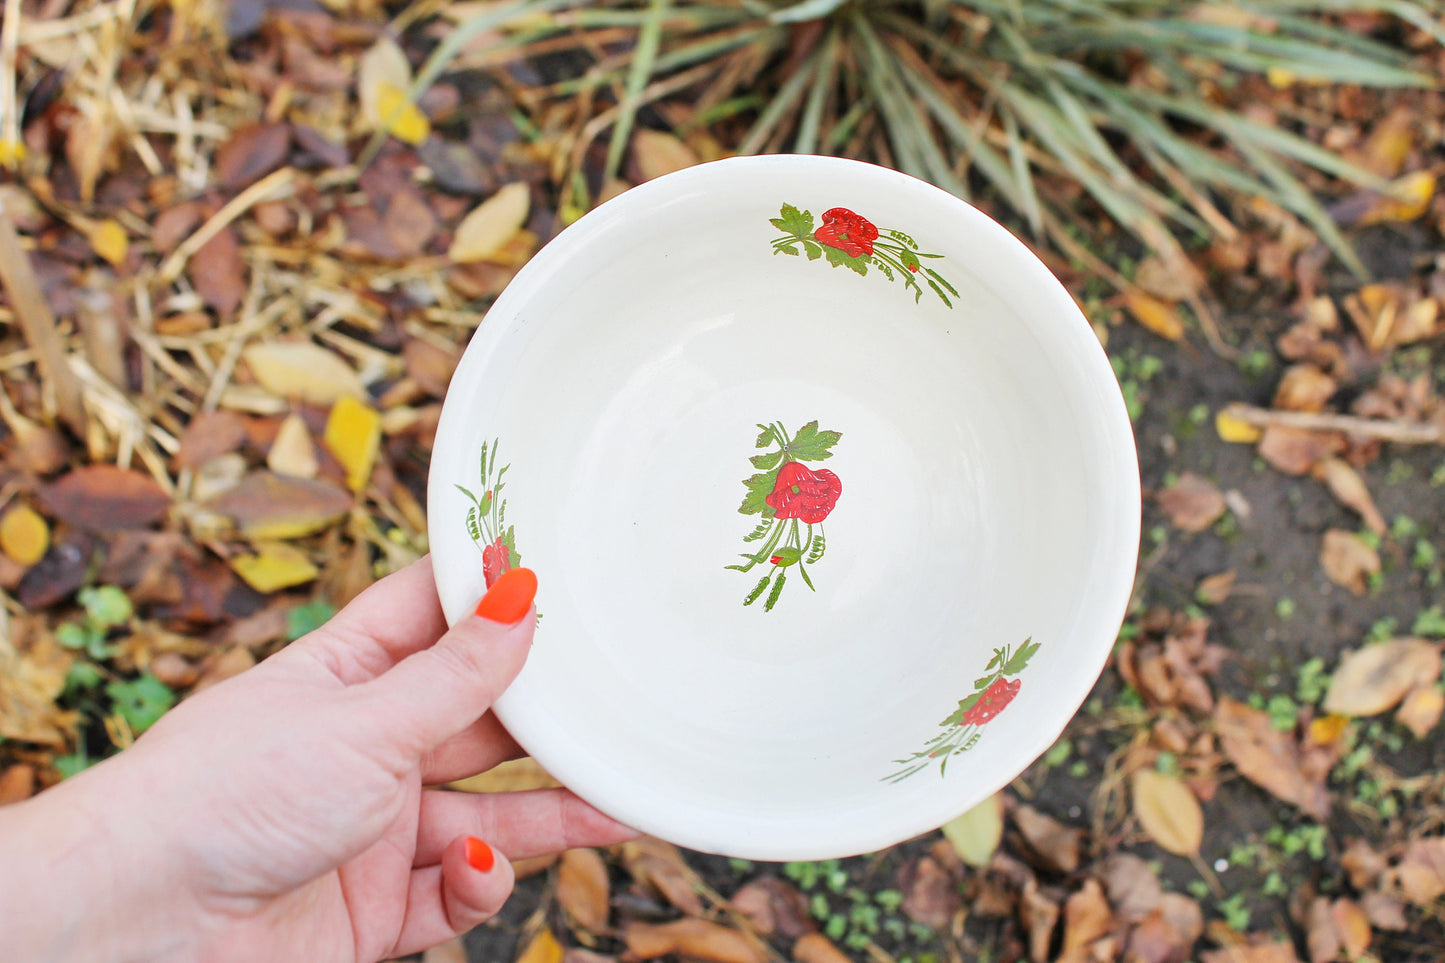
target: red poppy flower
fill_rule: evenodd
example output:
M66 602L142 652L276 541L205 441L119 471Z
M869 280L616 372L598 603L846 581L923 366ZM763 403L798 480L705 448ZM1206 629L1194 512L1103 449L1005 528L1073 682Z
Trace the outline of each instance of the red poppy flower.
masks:
M843 251L851 257L870 256L874 253L874 242L879 236L878 229L867 219L841 206L822 213L822 225L814 232L814 238L821 243Z
M489 589L497 578L511 569L509 549L500 537L491 544L484 547L482 554L484 579L486 585Z
M841 481L835 473L826 469L813 470L796 460L783 466L779 473L773 492L765 498L766 503L775 510L776 517L781 519L796 518L808 524L821 523L832 510L841 492Z
M963 715L962 720L963 725L980 725L988 722L997 716L1014 698L1021 687L1021 679L1007 680L999 678L987 688L978 702Z

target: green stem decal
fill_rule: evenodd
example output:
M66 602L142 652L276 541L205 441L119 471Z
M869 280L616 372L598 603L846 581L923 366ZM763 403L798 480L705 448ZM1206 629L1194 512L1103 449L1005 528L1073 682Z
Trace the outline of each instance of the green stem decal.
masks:
M503 479L510 465L497 468L497 440L484 444L481 450L479 476L480 496L460 484L454 485L471 503L465 516L468 535L482 554L485 584L489 588L502 573L520 566L521 558L516 548L514 527L508 524L506 518L506 502L502 495L505 485Z

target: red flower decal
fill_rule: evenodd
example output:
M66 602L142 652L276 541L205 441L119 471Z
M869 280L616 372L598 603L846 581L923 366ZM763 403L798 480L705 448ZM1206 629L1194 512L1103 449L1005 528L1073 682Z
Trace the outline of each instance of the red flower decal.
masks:
M994 718L1014 699L1021 687L1021 679L1007 680L999 677L990 685L979 700L962 718L963 725L980 725L988 722Z
M779 472L773 492L764 499L779 519L796 518L807 524L821 523L833 509L841 492L841 481L835 473L826 469L812 470L797 460L784 465Z
M814 232L814 238L820 243L843 251L851 257L870 256L874 255L874 242L879 236L878 229L868 220L848 209L839 207L828 210L821 215L823 224Z
M498 537L494 542L484 547L482 553L484 578L486 586L490 588L497 578L502 574L510 570L510 551L504 543L502 537Z

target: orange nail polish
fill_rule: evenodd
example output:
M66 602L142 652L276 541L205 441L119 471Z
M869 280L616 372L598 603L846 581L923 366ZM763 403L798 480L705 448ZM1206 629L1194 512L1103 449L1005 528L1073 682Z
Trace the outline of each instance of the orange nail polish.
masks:
M495 862L494 854L490 846L481 839L474 837L468 837L465 842L465 853L467 861L472 867L483 873L491 871Z
M512 624L523 618L530 609L537 590L538 582L534 572L526 568L517 568L504 573L494 582L478 604L475 612L477 616L503 624Z

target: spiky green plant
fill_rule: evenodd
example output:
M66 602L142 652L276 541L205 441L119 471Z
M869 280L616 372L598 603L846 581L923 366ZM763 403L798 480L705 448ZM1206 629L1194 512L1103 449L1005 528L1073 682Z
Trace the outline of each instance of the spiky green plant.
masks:
M696 98L702 122L748 123L737 142L741 153L780 151L845 154L889 164L964 196L988 189L1041 236L1077 248L1074 233L1091 219L1076 202L1076 183L1117 223L1153 250L1178 253L1177 232L1229 232L1221 199L1261 196L1303 218L1354 270L1361 266L1303 177L1309 168L1365 188L1387 189L1378 178L1288 128L1252 120L1229 97L1247 74L1266 74L1277 82L1423 86L1435 81L1412 66L1407 51L1341 26L1342 13L1379 13L1434 43L1445 42L1445 26L1425 6L1410 0L1196 0L804 0L800 2L654 0L581 4L566 0L521 0L489 11L448 36L418 76L416 93L434 80L473 37L491 30L516 54L568 45L595 54L591 69L550 89L550 95L584 95L606 106L580 134L577 158L594 136L611 126L606 174L618 169L640 107L684 90Z

